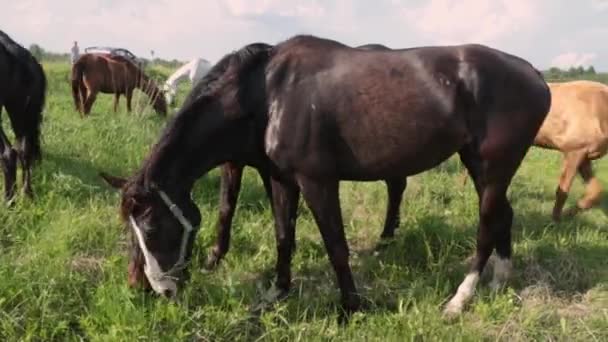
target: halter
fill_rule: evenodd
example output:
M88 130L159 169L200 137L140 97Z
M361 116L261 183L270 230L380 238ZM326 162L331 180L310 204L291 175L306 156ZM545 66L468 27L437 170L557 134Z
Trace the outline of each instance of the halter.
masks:
M183 231L180 249L179 257L176 263L168 271L163 272L155 258L151 254L147 248L142 234L142 230L138 225L132 214L129 217L130 222L134 229L140 248L142 251L147 267L144 267L144 271L149 278L156 280L162 280L171 276L171 274L178 270L182 269L185 265L185 261L186 249L189 235L194 229L191 223L186 219L181 210L168 196L165 192L157 188L156 190L165 204L173 215L183 227Z

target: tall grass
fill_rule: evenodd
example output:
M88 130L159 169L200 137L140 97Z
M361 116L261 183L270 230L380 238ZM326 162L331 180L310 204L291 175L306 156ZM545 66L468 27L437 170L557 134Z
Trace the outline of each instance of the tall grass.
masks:
M302 204L297 225L297 248L293 263L293 288L290 298L258 317L249 312L274 277L275 248L273 222L260 179L251 169L246 172L235 219L232 249L218 270L210 274L198 271L215 236L219 180L218 171L212 171L197 183L193 195L204 217L195 248L192 279L176 303L126 288L126 229L118 220L119 195L96 176L99 170L122 176L130 175L140 164L166 122L148 109L141 115L128 115L123 105L115 115L111 110L112 96L100 95L89 118L82 120L74 110L69 91L69 66L54 64L45 66L49 80L49 93L43 129L45 158L34 174L35 202L20 198L15 208L0 207L0 341L126 341L143 340L166 341L326 340L337 341L476 340L523 340L604 341L608 339L608 259L607 198L599 207L555 225L549 218L560 165L560 155L532 148L508 191L516 214L513 230L515 273L507 290L492 294L485 278L470 306L457 322L443 322L439 310L463 278L467 259L474 251L477 220L477 200L470 182L464 188L457 179L461 168L454 157L434 170L411 178L401 210L402 223L394 240L384 249L376 253L386 202L386 189L382 183L342 183L340 190L346 230L352 253L350 260L359 290L369 304L369 309L357 315L346 328L337 324L339 293L318 230L306 206ZM602 183L608 184L605 160L594 163ZM572 206L583 191L577 180L567 205Z

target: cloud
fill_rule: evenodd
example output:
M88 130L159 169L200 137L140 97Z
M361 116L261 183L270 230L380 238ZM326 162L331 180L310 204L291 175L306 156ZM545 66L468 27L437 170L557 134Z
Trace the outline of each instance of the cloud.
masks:
M584 53L572 52L569 52L558 55L551 61L551 66L552 66L564 69L581 66L587 67L590 66L592 61L594 61L597 57L597 53Z
M608 10L608 0L592 0L591 3L592 8L593 8L596 10L601 11Z
M504 37L518 33L538 25L540 19L538 2L534 2L527 0L463 0L459 1L453 0L432 0L426 4L416 8L403 8L402 12L405 19L412 27L438 44L477 43L491 44Z
M231 15L238 17L252 17L266 15L276 15L284 17L297 17L304 18L311 17L311 18L323 16L325 13L325 9L319 1L306 1L300 0L292 1L270 0L225 0L223 3Z

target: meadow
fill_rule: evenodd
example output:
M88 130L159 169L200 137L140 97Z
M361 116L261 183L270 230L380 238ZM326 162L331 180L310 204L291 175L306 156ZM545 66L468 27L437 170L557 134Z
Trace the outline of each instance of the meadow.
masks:
M341 183L342 206L356 284L369 307L365 312L355 314L347 326L338 325L339 292L320 235L307 207L301 202L297 227L297 246L293 263L293 285L290 297L259 316L251 312L274 277L275 249L273 222L268 201L256 171L247 168L234 221L233 238L230 252L215 273L203 272L201 266L214 239L218 208L219 173L216 169L197 181L193 196L203 216L192 265L192 279L175 302L127 288L127 230L118 217L119 193L107 186L97 175L99 170L126 177L137 169L166 122L149 109L127 114L123 97L117 114L112 112L110 95L100 95L89 118L81 119L71 101L68 64L45 64L49 84L43 129L43 161L34 172L34 202L20 197L13 208L0 207L0 341L401 341L449 341L493 340L608 341L608 194L599 207L554 224L550 218L561 161L561 154L532 147L508 190L515 213L513 232L515 271L507 289L494 293L488 287L486 273L471 304L460 318L449 323L441 318L441 308L462 280L467 267L466 259L473 254L478 219L477 200L471 182L460 184L461 164L455 156L435 169L410 178L401 209L401 225L393 240L376 252L386 207L386 188L382 182ZM607 159L593 164L601 181L608 187ZM584 191L577 177L566 207L572 207ZM5 114L4 130L11 133ZM165 76L168 70L156 70Z

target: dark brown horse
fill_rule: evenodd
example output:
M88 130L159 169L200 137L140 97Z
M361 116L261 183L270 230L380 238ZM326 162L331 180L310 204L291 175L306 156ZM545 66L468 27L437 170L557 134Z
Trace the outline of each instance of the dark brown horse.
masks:
M219 210L219 216L216 225L217 236L216 241L209 254L204 267L209 270L214 269L228 252L230 244L231 229L233 216L235 212L242 179L243 170L245 166L250 166L255 168L262 180L267 196L272 204L272 191L270 183L270 164L261 165L266 159L262 157L254 158L259 163L255 164L245 165L232 162L225 163L221 167L221 176ZM393 237L395 229L400 225L399 209L402 201L402 196L406 186L406 178L401 179L397 178L395 179L385 180L388 191L388 201L381 238L385 239ZM389 48L380 44L366 44L356 48L367 50L389 50Z
M4 174L5 198L10 201L16 192L16 178L17 160L19 160L23 173L23 185L25 193L31 197L33 193L31 183L32 169L36 161L41 160L40 131L47 83L43 68L27 50L14 41L5 33L0 30L0 74L2 78L0 84L0 121L3 107L8 112L11 125L16 137L16 147L12 147L0 123L0 165Z
M119 56L113 56L109 54L83 54L74 64L72 68L72 94L76 108L83 117L89 114L98 93L114 94L114 111L116 113L120 95L125 95L128 113L133 109L131 105L135 87L147 94L154 109L157 113L164 116L167 112L167 105L162 92L154 81L147 76L140 68L126 58Z
M251 45L225 57L211 70L206 81L198 84L176 116L171 121L139 171L128 181L108 177L112 184L122 188L121 214L133 230L129 276L136 282L146 279L155 292L169 296L175 295L179 285L186 277L195 234L202 218L190 195L194 182L211 169L228 161L243 163L253 156L263 155L271 165L271 182L278 254L276 269L279 297L287 293L291 282L291 259L294 246L297 202L301 191L318 225L339 283L343 306L347 311L358 310L360 303L348 262L349 252L343 229L338 190L339 180L366 181L402 178L433 168L457 152L469 171L479 197L480 222L476 255L471 270L446 308L447 314L458 314L471 297L489 256L495 248L499 257L494 270L493 287L499 287L507 278L511 268L511 228L513 212L506 195L509 184L531 144L550 107L550 92L540 73L524 60L497 50L477 45L420 48L386 51L361 51L330 40L298 35L274 47L263 44Z

